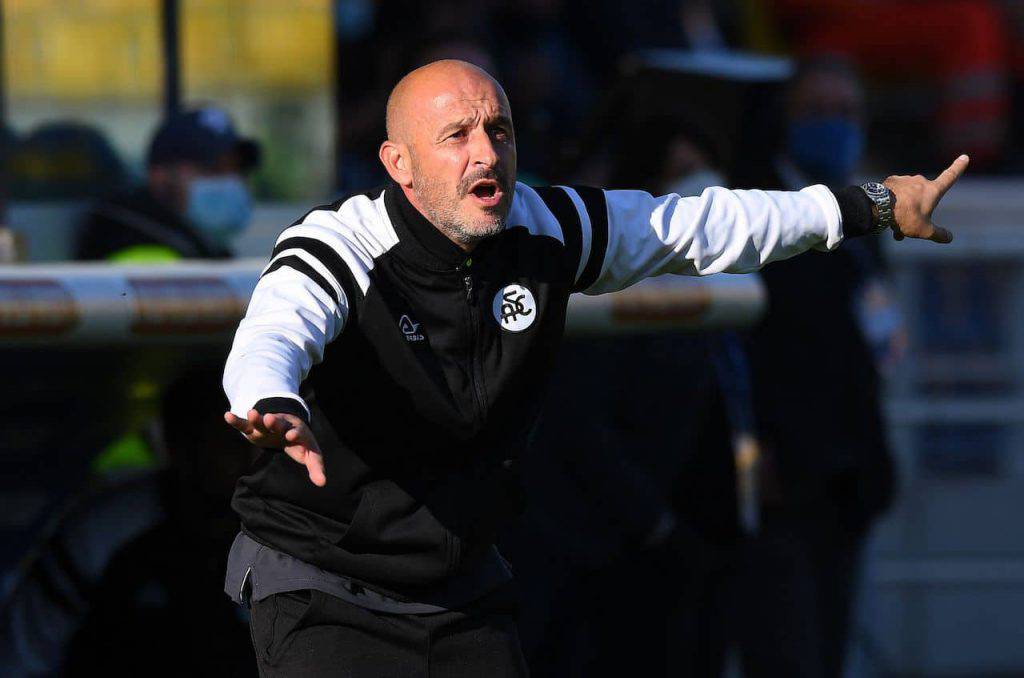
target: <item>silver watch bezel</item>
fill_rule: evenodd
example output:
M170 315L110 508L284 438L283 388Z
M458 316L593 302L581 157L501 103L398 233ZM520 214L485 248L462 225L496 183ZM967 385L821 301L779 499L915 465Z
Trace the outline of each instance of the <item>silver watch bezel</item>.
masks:
M888 229L896 230L896 225L894 211L894 197L890 189L878 182L868 182L861 185L860 187L875 204L878 210L878 222L871 231L874 233L880 233Z

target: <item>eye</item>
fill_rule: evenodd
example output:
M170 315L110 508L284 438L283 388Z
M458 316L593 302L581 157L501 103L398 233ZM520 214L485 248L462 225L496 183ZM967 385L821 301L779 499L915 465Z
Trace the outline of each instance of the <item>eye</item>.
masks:
M510 135L508 129L504 127L498 127L492 128L492 134L495 138L503 141L509 139Z
M451 133L446 139L460 139L466 136L465 130L461 129Z

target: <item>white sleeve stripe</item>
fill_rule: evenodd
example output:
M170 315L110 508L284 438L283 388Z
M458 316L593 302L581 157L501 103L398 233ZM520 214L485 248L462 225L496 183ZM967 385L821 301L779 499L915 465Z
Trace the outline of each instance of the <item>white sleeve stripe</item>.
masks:
M581 248L580 259L575 277L573 283L578 282L584 270L589 259L592 240L592 227L589 214L584 203L579 195L573 188L565 186L558 186L566 192L572 201L580 217L581 237Z
M314 281L309 280L308 276L288 266L287 270L279 268L263 276L257 284L258 290L265 280L267 285L276 284L287 281L281 279L302 280L303 288L314 294L319 302L324 304L328 310L337 315L340 319L336 330L329 339L333 340L340 333L347 321L349 308L347 298L342 290L337 304L321 286Z

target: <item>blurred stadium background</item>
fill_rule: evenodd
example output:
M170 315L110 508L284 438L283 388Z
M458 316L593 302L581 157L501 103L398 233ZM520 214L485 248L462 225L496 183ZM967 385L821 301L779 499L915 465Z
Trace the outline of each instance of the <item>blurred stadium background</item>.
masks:
M935 219L957 235L951 247L883 241L884 276L896 302L890 307L906 346L882 367L885 411L899 482L896 501L868 540L846 674L852 676L1024 676L1024 232L1024 3L1017 0L806 0L495 0L419 2L396 0L0 0L0 143L4 158L0 197L0 360L5 369L0 456L0 601L11 597L40 547L86 492L110 479L95 460L120 433L156 417L161 391L186 364L222 358L232 324L183 331L170 325L164 342L116 339L117 330L85 340L46 338L48 320L25 320L35 307L48 319L65 297L42 286L30 295L11 281L25 275L61 280L79 269L52 267L72 259L76 227L91 202L143 178L148 141L164 116L189 105L215 104L231 114L238 129L262 143L263 163L250 180L256 201L250 225L232 244L236 257L266 257L279 230L313 205L382 180L374 152L383 134L383 103L392 84L412 65L448 55L470 60L492 71L509 91L519 139L521 181L641 186L671 136L655 123L671 117L714 138L722 174L743 185L744 171L774 154L780 131L778 100L796 58L825 52L841 54L855 62L865 80L867 147L857 178L879 178L895 172L933 173L963 150L975 159L968 177L947 197ZM247 282L240 282L209 317L237 317ZM207 304L218 289L182 290L171 285L161 293ZM223 271L259 269L250 264L223 264ZM754 311L733 326L754 323Z

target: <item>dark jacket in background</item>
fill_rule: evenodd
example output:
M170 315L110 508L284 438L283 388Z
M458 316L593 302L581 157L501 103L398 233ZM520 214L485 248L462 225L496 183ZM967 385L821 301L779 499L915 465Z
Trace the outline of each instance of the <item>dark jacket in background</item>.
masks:
M760 440L775 456L784 504L802 506L823 502L843 502L843 511L853 520L867 520L885 510L892 501L895 481L893 465L882 416L879 377L872 352L862 333L855 310L856 296L868 277L880 264L878 256L864 241L848 241L827 255L814 251L767 266L760 272L768 294L768 312L749 334L748 349ZM785 186L777 176L768 176L761 183L770 189Z
M182 258L205 258L215 259L231 257L230 252L202 238L175 212L161 202L144 185L99 202L88 211L80 227L75 249L75 258L79 260L102 260L133 247L143 245L160 245L172 251Z
M780 675L837 678L843 675L862 570L864 548L872 521L891 504L894 492L894 470L881 409L879 377L873 356L860 328L856 303L861 287L879 265L879 257L860 242L845 242L827 257L814 251L765 267L761 274L768 293L768 312L749 334L747 345L758 431L762 449L762 509L759 531L745 541L736 595L735 626L744 673L751 678L773 678ZM767 185L783 185L778 178L768 177Z

